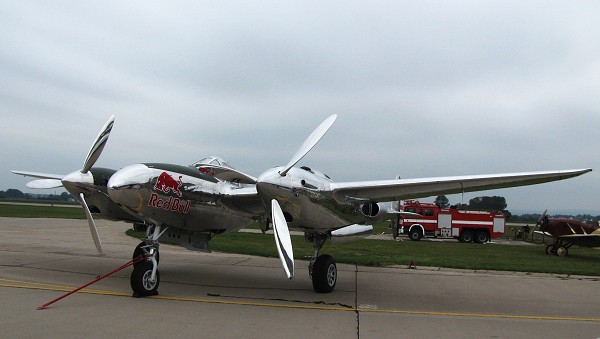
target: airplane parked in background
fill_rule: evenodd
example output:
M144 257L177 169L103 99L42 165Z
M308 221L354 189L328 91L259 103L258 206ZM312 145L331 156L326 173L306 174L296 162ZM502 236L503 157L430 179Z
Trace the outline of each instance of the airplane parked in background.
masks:
M291 279L295 273L293 251L288 227L304 232L306 241L313 244L314 252L309 264L309 272L315 292L326 293L333 291L337 280L337 268L333 257L319 253L326 240L332 237L357 235L372 231L371 223L404 213L390 208L390 202L439 195L529 185L571 178L592 171L587 169L499 174L352 182L334 182L326 174L305 166L296 167L297 163L316 145L333 124L337 116L333 114L320 124L304 142L287 164L267 170L257 177L240 172L218 157L206 158L189 166L160 163L147 163L130 165L118 170L92 167L106 144L114 122L114 115L109 119L94 142L81 170L63 176L59 175L20 171L12 173L40 178L26 184L31 188L51 188L63 186L80 201L86 213L90 229L98 251L102 251L101 244L92 215L136 223L144 223L147 227L146 236L134 251L134 258L143 253L148 259L135 265L131 278L131 286L136 294L143 296L156 294L160 279L158 268L159 241L174 243L193 250L209 251L208 241L215 235L241 230L256 219L262 218L264 231L272 224L275 235L275 242L286 276Z
M534 230L532 234L541 234L553 237L553 243L546 247L546 254L554 254L563 257L568 255L568 250L571 246L576 245L584 247L600 247L600 227L597 225L590 225L577 220L566 218L550 218L546 215L547 209L541 216L536 225L536 229L539 225L540 231Z

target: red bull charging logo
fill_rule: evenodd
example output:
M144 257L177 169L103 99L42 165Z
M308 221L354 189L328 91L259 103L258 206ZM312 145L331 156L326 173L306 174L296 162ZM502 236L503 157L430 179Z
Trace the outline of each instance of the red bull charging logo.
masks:
M190 211L191 201L186 202L176 197L170 197L167 199L161 199L159 195L153 192L148 202L148 206L174 212L186 214ZM152 189L166 193L172 192L181 198L182 194L180 189L182 182L181 180L182 176L179 176L179 180L177 181L171 177L167 172L163 172L157 179L156 183Z
M156 184L154 186L154 190L161 191L168 194L170 190L181 198L182 194L179 187L183 184L181 180L182 176L179 176L179 180L177 181L171 177L168 173L164 172L157 178Z

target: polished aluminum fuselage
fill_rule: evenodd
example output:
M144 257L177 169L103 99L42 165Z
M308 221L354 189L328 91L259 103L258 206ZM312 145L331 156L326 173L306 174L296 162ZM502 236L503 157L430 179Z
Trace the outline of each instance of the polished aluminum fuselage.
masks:
M244 203L237 201L232 201L226 192L244 190L254 190L253 186L220 181L191 167L165 164L138 164L126 167L120 170L112 176L109 182L109 194L112 200L116 201L120 206L137 215L141 218L156 225L165 225L179 229L197 232L223 233L236 231L250 224L254 218L263 211L261 201L253 196Z
M331 180L324 175L306 168L293 168L282 178L275 169L265 172L258 184L243 184L220 180L199 171L195 167L164 164L138 164L123 168L113 175L108 184L108 192L111 199L130 212L151 223L194 232L224 233L237 231L247 226L254 220L262 218L266 213L270 213L268 202L272 199L277 199L289 223L289 227L311 233L324 233L366 219L361 217L357 208L333 199L330 189ZM276 179L271 181L270 176Z

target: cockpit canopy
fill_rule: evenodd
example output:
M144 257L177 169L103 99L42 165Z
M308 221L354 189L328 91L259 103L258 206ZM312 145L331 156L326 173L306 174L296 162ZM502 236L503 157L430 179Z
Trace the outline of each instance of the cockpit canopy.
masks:
M222 167L233 168L228 162L221 158L216 156L211 156L200 159L191 165L196 168L202 165L213 165Z

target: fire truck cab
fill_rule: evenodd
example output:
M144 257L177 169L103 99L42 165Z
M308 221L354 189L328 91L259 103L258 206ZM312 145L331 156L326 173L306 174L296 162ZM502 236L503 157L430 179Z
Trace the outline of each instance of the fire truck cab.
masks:
M400 220L401 232L408 235L411 240L418 241L424 236L455 238L462 242L471 242L484 243L490 241L490 239L499 237L504 233L505 227L505 215L501 212L474 211L455 208L440 208L436 205L432 203L423 203L413 200L404 202L403 209L405 212L420 213L421 217L416 217L403 218Z

